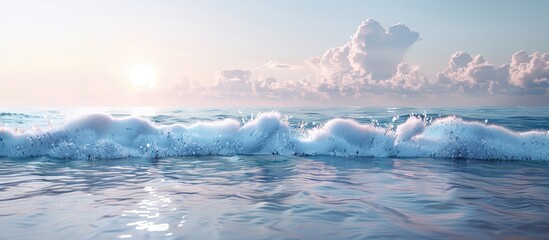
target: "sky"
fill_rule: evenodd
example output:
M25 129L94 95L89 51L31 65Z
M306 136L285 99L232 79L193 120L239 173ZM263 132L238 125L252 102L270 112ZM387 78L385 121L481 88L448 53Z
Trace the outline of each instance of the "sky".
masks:
M0 106L332 106L471 106L490 105L549 106L549 34L547 30L549 1L470 1L352 1L294 0L260 1L256 0L214 1L102 1L14 1L0 0Z

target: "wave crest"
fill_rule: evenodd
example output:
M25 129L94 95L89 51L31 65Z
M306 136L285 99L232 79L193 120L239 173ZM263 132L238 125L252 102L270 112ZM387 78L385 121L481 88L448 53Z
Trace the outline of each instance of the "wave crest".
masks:
M31 133L20 133L11 129L1 129L0 134L0 156L20 158L42 156L71 159L116 158L138 157L149 158L196 155L276 154L285 155L324 155L380 157L423 157L508 160L549 160L549 133L541 131L514 132L500 126L465 121L457 117L448 117L437 119L428 124L422 119L412 116L394 129L378 127L370 124L361 124L351 119L332 119L321 126L302 133L292 130L287 121L279 112L260 113L254 120L243 124L233 119L227 119L210 122L200 122L190 125L177 124L166 126L155 126L147 120L135 117L123 118L115 118L102 114L86 115L69 121L61 127L46 131L39 131Z

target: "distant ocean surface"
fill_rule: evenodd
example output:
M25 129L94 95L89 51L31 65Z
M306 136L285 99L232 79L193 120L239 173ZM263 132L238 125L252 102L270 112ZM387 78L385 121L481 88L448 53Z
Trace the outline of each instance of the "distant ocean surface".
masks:
M0 229L5 239L142 239L147 238L190 239L362 239L366 238L441 239L485 239L518 238L546 239L549 232L549 108L502 108L230 108L226 109L128 108L58 108L52 109L0 108Z

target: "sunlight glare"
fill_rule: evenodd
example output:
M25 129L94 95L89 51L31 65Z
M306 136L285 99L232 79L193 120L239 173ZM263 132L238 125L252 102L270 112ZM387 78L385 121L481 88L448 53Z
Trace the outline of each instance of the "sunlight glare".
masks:
M156 77L155 72L150 66L146 65L138 65L133 68L130 75L130 80L131 80L134 87L138 89L143 90L149 89L153 87L156 81Z

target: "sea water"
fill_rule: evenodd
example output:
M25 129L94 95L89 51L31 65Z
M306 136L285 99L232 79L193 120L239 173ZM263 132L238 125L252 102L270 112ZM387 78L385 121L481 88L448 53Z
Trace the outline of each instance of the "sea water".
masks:
M0 109L0 229L5 239L59 239L63 238L100 239L186 238L197 239L278 239L453 238L546 238L549 230L549 108L320 108L188 109L166 108L112 108Z

